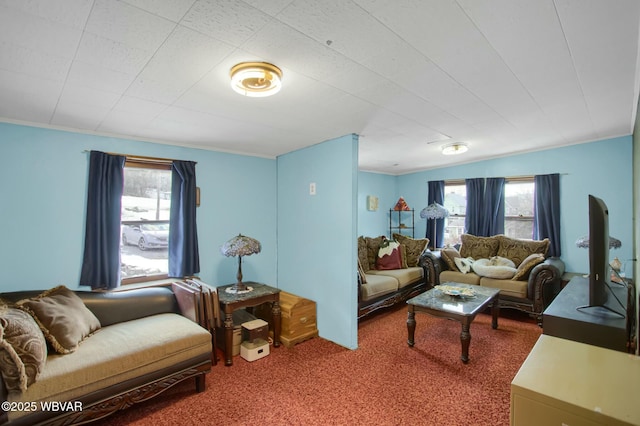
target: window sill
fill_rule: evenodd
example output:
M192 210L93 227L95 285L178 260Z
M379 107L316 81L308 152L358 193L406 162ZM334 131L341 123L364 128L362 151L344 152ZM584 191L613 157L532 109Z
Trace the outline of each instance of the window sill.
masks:
M164 287L168 287L174 282L181 280L178 278L166 278L162 279L155 280L142 282L137 283L123 284L119 287L111 291L124 291L141 288L152 287L157 287L161 286Z

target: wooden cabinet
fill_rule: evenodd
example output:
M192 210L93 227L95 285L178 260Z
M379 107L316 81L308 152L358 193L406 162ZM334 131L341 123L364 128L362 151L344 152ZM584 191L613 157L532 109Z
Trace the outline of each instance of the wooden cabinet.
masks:
M296 344L314 337L318 337L316 306L316 302L282 291L281 290L279 303L281 310L281 329L280 340L286 347L290 347ZM256 315L261 318L268 320L266 313L270 311L270 307L263 305L256 311Z
M640 425L640 416L637 401L640 394L640 357L609 349L542 334L511 383L510 415L511 425L522 426L557 425Z
M414 210L399 210L389 209L389 238L393 237L393 233L397 233L409 236L415 239L414 228Z

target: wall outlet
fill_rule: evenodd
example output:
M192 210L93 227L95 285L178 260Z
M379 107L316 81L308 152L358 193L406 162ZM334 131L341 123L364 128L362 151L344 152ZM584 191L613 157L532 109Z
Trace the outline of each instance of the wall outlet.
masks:
M316 184L315 182L311 182L309 185L309 194L312 195L316 195Z

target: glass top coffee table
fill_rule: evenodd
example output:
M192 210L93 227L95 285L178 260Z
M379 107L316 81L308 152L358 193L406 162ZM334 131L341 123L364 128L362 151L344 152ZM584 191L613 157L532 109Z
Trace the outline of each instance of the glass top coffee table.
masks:
M461 361L466 364L469 359L469 347L471 338L470 331L470 325L476 315L490 305L492 314L492 329L498 328L499 305L498 301L499 289L449 282L433 288L407 301L408 309L407 327L408 331L408 345L413 347L416 324L415 317L415 312L424 312L433 316L456 320L460 322L462 326L460 337L462 348Z

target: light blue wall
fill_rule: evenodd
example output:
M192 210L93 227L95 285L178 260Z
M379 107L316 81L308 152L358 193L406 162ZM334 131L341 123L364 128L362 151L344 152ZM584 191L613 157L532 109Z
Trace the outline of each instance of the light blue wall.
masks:
M278 157L278 273L280 289L316 301L319 335L353 350L357 347L357 282L356 271L357 245L357 190L358 186L357 163L358 144L356 135L348 135ZM310 195L309 185L316 182L317 195Z
M0 123L0 152L5 163L0 170L0 218L3 240L0 251L3 273L0 290L45 289L61 284L77 289L82 259L89 150L197 161L197 183L201 190L201 206L197 209L201 273L203 280L217 286L233 282L237 269L237 259L224 257L218 250L223 243L240 232L262 242L262 253L243 258L243 279L268 283L317 302L319 331L323 337L349 348L357 348L356 226L357 222L357 137L350 135L289 154L275 160L116 138ZM317 183L317 196L309 197L309 185L312 181ZM282 215L277 219L279 203Z
M575 247L575 240L588 233L588 195L593 194L603 199L608 206L610 217L610 234L622 241L621 249L611 250L610 257L617 257L623 261L628 276L632 276L634 266L630 259L634 259L632 213L632 136L617 138L483 161L457 166L397 176L397 191L390 190L390 185L384 186L391 192L385 196L392 199L402 195L410 206L416 210L416 237L424 236L427 222L417 214L426 205L427 181L481 177L504 177L556 173L561 173L561 222L562 258L566 265L566 270L572 272L588 272L588 251ZM364 215L365 205L359 204L359 216ZM387 225L381 225L378 233L387 233ZM359 198L367 196L360 189ZM368 233L375 234L375 230L367 229Z
M366 172L359 172L358 177L358 235L362 236L375 237L381 235L388 235L389 221L389 209L393 207L397 201L398 184L398 180L396 176ZM371 211L367 210L367 195L377 196L379 200L379 207L377 211Z
M276 160L267 159L137 141L0 123L0 152L3 162L0 172L0 221L3 239L0 250L3 273L0 290L45 289L60 284L73 288L78 286L83 251L85 204L87 188L88 154L84 150L93 150L197 161L197 183L201 190L201 207L197 209L201 272L201 276L205 281L218 285L234 282L237 269L237 259L224 257L218 250L223 243L240 232L260 240L263 248L260 254L243 258L244 279L276 284Z

